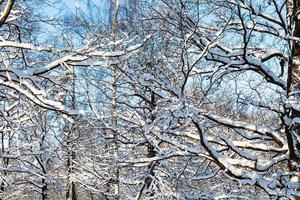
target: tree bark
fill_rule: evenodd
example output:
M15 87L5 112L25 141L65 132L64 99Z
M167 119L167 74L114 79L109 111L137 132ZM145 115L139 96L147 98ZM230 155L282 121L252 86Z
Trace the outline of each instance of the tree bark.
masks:
M292 40L291 45L291 55L289 65L288 74L288 78L287 82L288 82L287 92L289 103L300 103L300 83L299 79L300 75L300 41ZM300 123L293 123L289 128L287 135L291 161L298 162L300 161L299 152L300 149L299 142L297 139L297 135L299 138L300 128ZM293 28L292 31L292 36L296 38L300 38L300 19L299 21L300 13L300 0L293 0L293 9L289 9L292 11L291 24ZM293 106L288 106L288 111L287 115L291 120L297 117L300 117L300 112L292 107Z
M74 160L76 155L74 149L73 148L74 143L74 139L73 137L75 129L74 128L74 124L72 124L72 125L69 132L67 136L67 147L68 159L67 163L68 175L67 186L66 199L69 200L77 200L77 194L76 185L73 180L70 180L73 173L73 160ZM74 66L72 72L73 74L72 79L73 77L72 84L72 107L75 111L76 107L76 91L75 78L76 76Z
M297 138L299 138L300 134L300 126L299 122L293 123L290 126L289 122L298 117L300 117L300 112L292 107L290 104L300 104L300 79L299 81L300 73L300 41L293 39L290 44L291 52L288 69L287 86L288 105L286 109L286 114L289 121L286 125L285 129L288 145L290 158L289 162L289 166L290 170L299 173L298 176L300 178L299 168L298 164L300 161L300 144ZM289 22L290 26L290 31L293 37L291 38L300 38L300 0L291 0L287 2L288 12L290 16ZM300 198L298 195L294 199L299 200Z
M47 200L48 199L47 190L47 183L45 179L43 177L42 182L42 200Z
M117 84L117 65L113 64L112 66L111 64L112 70L112 102L111 100L112 106L111 114L112 116L112 131L114 140L113 143L114 155L115 159L118 159L119 153L118 132L117 123L118 125L117 112L117 89L118 91ZM116 200L120 200L120 168L119 168L117 160L115 161L114 172L114 195ZM115 3L115 11L113 17L111 33L111 39L114 43L116 40L116 36L118 24L118 16L120 5L120 0L116 0ZM116 50L116 46L114 44L111 50L115 51Z

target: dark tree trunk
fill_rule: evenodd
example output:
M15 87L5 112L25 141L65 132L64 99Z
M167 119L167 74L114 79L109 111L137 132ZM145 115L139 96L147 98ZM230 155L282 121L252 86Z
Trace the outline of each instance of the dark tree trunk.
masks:
M42 200L47 200L48 199L47 192L47 186L48 186L46 181L43 177L42 182Z
M148 167L149 175L146 179L145 182L147 190L150 187L153 180L152 181L152 177L156 176L155 175L154 168L157 164L156 162L154 163L150 163L150 165ZM155 157L157 153L154 146L153 145L149 143L147 146L148 154L148 158L150 158ZM149 105L151 112L154 111L156 104L155 92L151 92L150 101L150 105ZM152 123L155 119L155 116L151 113L150 112L150 117ZM154 193L151 193L150 196L154 196Z
M292 40L291 45L291 55L289 61L288 71L287 88L287 95L289 100L289 104L286 108L286 114L290 122L291 121L300 116L300 112L292 106L290 106L294 103L299 105L300 99L300 82L298 78L300 75L300 41ZM290 160L289 161L289 167L291 171L298 172L300 171L298 163L300 162L300 141L298 141L297 137L300 138L300 126L299 122L289 124L287 122L285 130L288 144ZM292 33L293 38L300 38L300 0L289 0L287 2L288 12L290 16L290 30ZM295 197L296 200L300 199L299 195L298 197Z
M289 63L288 76L287 93L289 101L289 105L286 110L288 118L292 120L296 118L296 117L300 117L300 112L292 107L291 104L295 103L299 103L300 99L300 82L297 77L300 77L300 41L293 40L291 44L291 55ZM297 139L297 135L299 138L300 128L300 123L295 123L291 125L287 124L286 133L289 149L290 158L291 162L290 166L291 170L295 170L299 171L299 169L295 169L295 165L292 164L300 162L300 155L299 153L300 149L300 145ZM300 0L294 0L292 3L290 0L290 4L287 5L290 6L289 12L292 12L291 18L290 22L293 28L292 35L293 37L300 38L300 19L299 21L300 13L299 15L300 9Z

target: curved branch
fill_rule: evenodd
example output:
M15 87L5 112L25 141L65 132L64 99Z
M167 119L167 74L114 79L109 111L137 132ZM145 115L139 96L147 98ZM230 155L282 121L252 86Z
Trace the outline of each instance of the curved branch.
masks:
M3 12L0 17L0 29L3 24L4 24L8 17L12 9L13 5L15 1L16 0L8 0L8 2Z

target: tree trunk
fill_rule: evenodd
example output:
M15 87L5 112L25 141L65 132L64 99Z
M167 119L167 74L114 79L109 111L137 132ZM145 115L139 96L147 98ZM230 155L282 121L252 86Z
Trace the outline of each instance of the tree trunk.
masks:
M67 147L68 159L67 163L68 175L67 186L66 199L69 200L77 200L77 195L76 186L73 180L71 180L71 177L73 173L73 159L74 161L76 154L75 156L74 145L74 137L73 139L74 131L75 131L74 124L72 124L68 134L67 137ZM74 66L72 72L73 74L72 79L73 77L72 84L72 107L75 111L76 107L76 91L75 78L76 76Z
M6 188L5 179L6 174L7 176L7 172L4 171L3 173L3 177L1 182L0 191L0 200L4 199L1 196L3 195L4 197L4 193ZM5 134L2 130L1 133L1 140L2 144L1 148L2 152L1 151L2 155L6 153L8 154L10 152L6 152L5 149L4 143L5 139ZM9 163L9 158L2 158L2 164L3 166L1 167L5 168L8 167ZM10 142L8 145L8 149L10 149Z
M114 65L111 65L112 69L112 99L111 104L112 102L112 108L111 112L112 116L112 130L114 141L113 140L114 158L118 160L119 152L118 140L117 117L117 67L114 63ZM114 172L114 195L116 200L120 199L120 171L117 160L115 161ZM116 34L118 23L118 14L120 6L120 2L121 1L117 0L115 2L115 12L113 18L112 24L111 39L114 43L116 40ZM115 51L116 50L116 46L114 44L111 50Z
M300 100L300 82L298 77L300 77L300 41L293 40L291 46L291 55L289 64L288 75L288 84L287 93L290 105L288 107L288 116L291 120L297 117L300 117L300 112L292 107L291 105L295 103L295 104L299 104ZM296 162L300 162L300 155L299 153L300 149L299 142L297 139L300 135L299 136L300 130L300 123L293 123L289 128L287 135L290 157L291 161ZM292 14L291 23L293 27L293 37L300 38L300 20L298 19L300 16L300 0L294 0L293 5Z
M148 168L150 172L149 177L147 177L145 183L146 183L146 187L147 189L151 186L152 180L152 178L150 178L155 176L154 168L157 163L150 163L150 166L149 164ZM150 143L147 145L148 155L147 157L150 158L155 157L157 153L155 150L155 147L151 144ZM151 112L154 111L156 105L155 94L154 92L151 92L150 101L150 105L149 105ZM150 117L151 123L155 120L155 116L151 113L150 112ZM152 194L151 192L150 196L154 196L153 192Z
M45 179L43 177L42 182L42 200L47 200L48 199L47 194L47 183Z
M113 66L112 81L112 127L114 142L113 141L114 147L113 146L114 151L114 155L115 159L118 159L119 154L118 140L117 120L117 104L116 100L117 96L117 81L116 66ZM115 161L115 185L114 192L116 200L118 200L120 197L120 185L119 180L120 174L119 167L117 161Z
M155 168L158 164L157 160L153 162L151 162L148 166L148 171L145 178L144 182L139 192L135 198L135 200L140 200L145 189L149 189L152 183L153 179L152 177L156 176L155 175L155 171L154 173ZM148 117L151 124L155 119L155 115L153 115L152 111L154 111L156 104L156 102L155 93L151 91L149 105L148 105L150 109L150 116L147 116L147 119ZM154 157L158 154L157 153L154 146L150 143L147 143L147 157L150 158ZM156 194L152 191L148 196L152 197Z
M300 116L300 112L294 108L293 109L293 104L300 104L300 79L299 81L300 73L300 41L292 40L291 44L291 55L289 60L287 85L288 105L286 109L287 116L290 121ZM286 125L286 135L288 143L289 151L290 158L289 165L290 170L294 172L298 173L299 178L300 176L298 163L300 162L300 144L298 139L296 139L300 137L300 126L299 122L294 123L290 124L289 121ZM291 0L287 2L288 12L291 15L289 24L291 25L290 30L292 33L293 38L300 38L300 6L300 0ZM299 196L294 198L299 200L300 198Z

